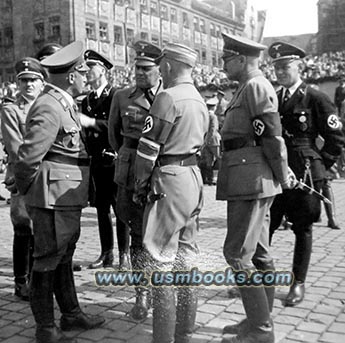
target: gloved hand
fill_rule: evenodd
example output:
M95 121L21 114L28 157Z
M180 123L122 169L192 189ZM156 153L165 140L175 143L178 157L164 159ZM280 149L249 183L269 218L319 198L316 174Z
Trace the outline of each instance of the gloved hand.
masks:
M82 113L79 113L80 121L81 125L86 128L90 127L94 127L96 124L96 119L88 117L88 116Z
M146 182L144 182L140 180L136 180L135 183L134 188L133 199L132 197L133 202L141 207L145 206L146 202L147 202L148 188Z
M288 167L288 177L286 181L282 184L282 188L285 189L293 189L296 185L298 182L298 181L293 171L292 171L290 167Z

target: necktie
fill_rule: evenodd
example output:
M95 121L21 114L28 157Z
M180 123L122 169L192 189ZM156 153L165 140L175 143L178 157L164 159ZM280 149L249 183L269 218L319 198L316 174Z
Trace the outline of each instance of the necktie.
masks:
M152 91L149 89L145 89L144 94L145 92L145 96L148 101L150 104L151 105L152 105L154 98Z
M283 105L289 100L291 95L290 96L290 92L289 89L286 89L284 95L283 101Z

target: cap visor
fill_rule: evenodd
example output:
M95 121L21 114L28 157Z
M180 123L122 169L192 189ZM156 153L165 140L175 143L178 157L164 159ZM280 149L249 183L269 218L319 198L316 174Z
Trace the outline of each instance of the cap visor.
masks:
M36 79L38 78L43 80L44 78L44 76L42 74L34 72L22 72L17 75L18 80L19 79L23 78L32 79Z

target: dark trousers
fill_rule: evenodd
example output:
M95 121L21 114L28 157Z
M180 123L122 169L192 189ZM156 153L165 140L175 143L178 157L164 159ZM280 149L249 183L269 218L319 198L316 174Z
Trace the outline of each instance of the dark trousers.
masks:
M101 161L93 161L91 165L91 173L95 194L95 201L94 205L97 210L97 214L99 229L99 231L102 254L113 250L114 244L114 238L111 214L111 207L116 215L116 230L119 253L127 253L129 244L129 235L127 227L124 222L120 220L117 210L117 186L113 181L115 168L114 170L114 165L104 166Z

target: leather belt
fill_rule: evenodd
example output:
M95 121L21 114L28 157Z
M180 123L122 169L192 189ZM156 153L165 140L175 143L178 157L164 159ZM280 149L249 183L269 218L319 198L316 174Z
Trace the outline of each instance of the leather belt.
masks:
M236 150L241 148L248 147L252 147L260 145L256 141L249 137L237 137L235 138L234 138L223 141L223 145L224 151Z
M164 155L159 157L156 163L158 167L161 167L167 165L191 166L197 165L197 158L195 154L191 154L193 155Z
M132 138L128 137L124 137L123 144L123 146L128 148L131 149L137 149L139 143L139 139Z
M89 166L90 164L90 159L88 158L78 158L70 156L68 156L53 152L48 152L45 156L43 160L45 160L53 162L67 164L81 166Z
M293 138L288 138L284 137L286 145L289 146L306 146L311 147L315 146L315 139L311 138L297 138L291 137Z

